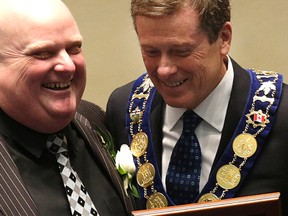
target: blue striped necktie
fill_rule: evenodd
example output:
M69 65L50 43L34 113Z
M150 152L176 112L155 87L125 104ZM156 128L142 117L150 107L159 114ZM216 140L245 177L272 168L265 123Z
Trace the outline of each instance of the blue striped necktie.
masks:
M192 203L195 199L199 193L199 184L201 169L201 151L199 143L197 138L194 132L197 126L202 120L197 114L192 111L187 110L183 115L183 129L182 133L173 150L170 161L167 173L166 180L166 186L167 192L170 197L176 205L183 204Z

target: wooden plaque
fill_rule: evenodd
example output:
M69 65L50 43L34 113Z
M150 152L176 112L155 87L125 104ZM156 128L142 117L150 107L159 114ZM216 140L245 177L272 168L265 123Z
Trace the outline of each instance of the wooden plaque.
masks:
M187 216L191 215L196 216L281 216L280 199L280 193L276 192L275 193L271 193L256 195L233 198L210 202L202 203L197 203L181 205L155 209L143 210L132 211L132 216L161 216L166 215L170 216L174 215L181 216Z

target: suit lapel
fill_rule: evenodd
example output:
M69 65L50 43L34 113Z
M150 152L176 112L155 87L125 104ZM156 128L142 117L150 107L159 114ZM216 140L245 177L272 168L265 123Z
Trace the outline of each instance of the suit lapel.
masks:
M246 70L240 67L236 62L232 60L234 71L234 76L233 85L229 102L225 119L224 125L220 142L219 147L213 164L213 168L215 166L231 139L237 127L243 113L246 103L249 91L250 85L250 77Z
M153 101L151 109L151 117L150 119L152 138L154 146L155 154L159 170L160 173L162 173L162 160L161 162L162 156L163 147L162 142L163 134L162 130L163 124L163 108L164 102L162 98L158 92L156 91Z
M37 208L34 202L25 187L17 167L10 155L5 146L5 142L1 136L0 139L0 215L26 216L35 216L39 215Z
M108 152L102 143L102 140L96 132L96 131L91 129L91 126L88 120L80 114L76 112L76 116L73 122L83 136L85 140L90 146L98 162L100 162L103 167L104 165L104 169L107 175L110 176L115 188L118 192L124 202L127 212L131 212L133 208L133 202L131 198L131 196L127 196L123 188L123 183L121 178Z

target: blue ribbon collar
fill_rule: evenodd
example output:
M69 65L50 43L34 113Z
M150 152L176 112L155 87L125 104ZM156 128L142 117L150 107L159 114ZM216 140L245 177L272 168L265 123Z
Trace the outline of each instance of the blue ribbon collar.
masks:
M248 69L251 81L249 94L243 114L232 138L214 169L212 170L208 181L195 201L198 202L204 202L233 197L241 185L259 155L267 137L273 127L275 114L281 97L283 79L282 75L271 71L263 71ZM132 88L128 104L126 119L126 126L129 133L129 141L131 144L131 149L137 169L136 179L138 184L138 189L142 203L147 208L159 208L174 204L164 189L155 154L150 124L150 113L152 103L156 90L146 72L136 80Z

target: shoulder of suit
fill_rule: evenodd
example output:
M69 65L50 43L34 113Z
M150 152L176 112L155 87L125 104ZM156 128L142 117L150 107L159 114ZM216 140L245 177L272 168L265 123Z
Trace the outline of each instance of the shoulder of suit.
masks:
M90 123L88 124L91 128L93 130L105 137L107 136L110 137L110 134L107 128L106 124L105 115L105 111L99 106L95 104L85 100L81 100L80 104L79 104L75 118L79 120L81 117L82 119L83 121L81 122L87 121ZM83 120L84 117L85 120Z
M77 112L79 114L80 114L86 118L90 121L92 121L92 124L96 123L103 124L105 123L105 113L103 109L99 106L91 102L85 100L81 100L81 101L78 107Z
M84 117L86 121L88 121L92 129L97 131L100 130L106 132L107 130L105 120L105 113L103 109L99 106L95 104L85 100L81 100L80 104L79 104L75 118L79 120L80 119Z

